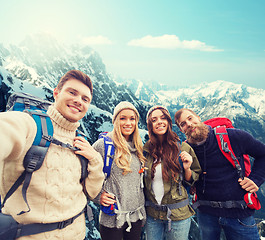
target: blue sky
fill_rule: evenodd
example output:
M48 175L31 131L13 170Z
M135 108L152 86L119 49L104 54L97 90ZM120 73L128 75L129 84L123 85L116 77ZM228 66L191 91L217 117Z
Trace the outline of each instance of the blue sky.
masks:
M44 1L32 0L0 0L0 25L1 33L0 42L6 44L13 43L17 44L24 39L26 35L42 32L49 32L59 41L67 44L78 43L89 45L97 51L102 58L108 72L126 78L134 78L144 81L155 81L169 85L188 86L202 82L209 82L221 80L244 84L248 86L265 89L265 0L215 0L193 0L189 1L169 0L129 0L48 0Z

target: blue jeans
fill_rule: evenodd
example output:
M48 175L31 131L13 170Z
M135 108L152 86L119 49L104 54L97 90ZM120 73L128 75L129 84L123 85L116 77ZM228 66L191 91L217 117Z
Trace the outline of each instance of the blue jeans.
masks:
M253 216L248 217L240 219L232 218L218 217L210 215L203 213L198 210L197 215L198 222L200 231L201 239L206 240L216 240L220 239L221 230L223 229L225 235L227 240L258 240L260 239L257 227Z
M172 230L168 231L168 222L167 220L163 220L155 219L149 216L147 216L146 225L145 224L146 234L146 239L149 240L164 240L162 239L171 240L188 240L188 238L191 222L191 218L186 219L184 220L176 221L172 221L171 224L171 229Z

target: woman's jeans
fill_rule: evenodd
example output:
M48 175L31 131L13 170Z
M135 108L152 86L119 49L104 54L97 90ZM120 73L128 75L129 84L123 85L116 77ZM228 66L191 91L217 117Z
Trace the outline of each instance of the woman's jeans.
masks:
M210 215L203 213L198 210L197 213L197 217L200 231L201 239L206 240L216 240L220 239L221 230L223 229L225 235L227 240L258 240L260 239L257 227L253 216L248 217L240 219L232 218L218 217Z
M176 221L172 221L171 224L171 229L169 232L168 227L168 222L167 220L163 220L155 219L149 216L147 216L146 225L145 224L146 234L146 239L149 240L163 240L165 236L165 240L188 240L188 238L191 222L191 218L186 219L184 220Z

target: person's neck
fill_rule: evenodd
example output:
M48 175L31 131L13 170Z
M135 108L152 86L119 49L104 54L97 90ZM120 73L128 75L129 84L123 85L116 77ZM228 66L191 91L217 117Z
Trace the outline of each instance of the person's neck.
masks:
M52 105L48 108L47 112L49 116L53 121L64 129L72 131L74 131L79 127L80 123L78 122L71 122L66 119L54 106L55 105Z
M164 140L164 135L157 135L158 140L161 145L162 145L162 144Z
M130 142L131 140L131 136L124 136L124 137L126 141L126 142Z
M191 142L189 142L195 145L199 145L197 146L204 144L205 143L207 138L201 141Z

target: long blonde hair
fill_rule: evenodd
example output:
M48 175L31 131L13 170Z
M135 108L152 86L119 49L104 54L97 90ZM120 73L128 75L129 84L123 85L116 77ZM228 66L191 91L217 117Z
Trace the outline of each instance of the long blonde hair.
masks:
M115 147L115 161L117 166L123 170L123 175L125 175L130 172L131 172L131 168L130 167L132 158L131 155L126 139L124 137L121 132L120 123L120 117L121 111L116 118L114 122L114 126L113 130L110 135L110 136L113 140ZM141 137L140 137L138 125L139 119L137 115L135 113L136 120L135 129L134 131L130 137L132 137L132 142L134 146L136 149L136 153L138 158L142 165L143 166L144 166L145 158L143 155L143 145Z

